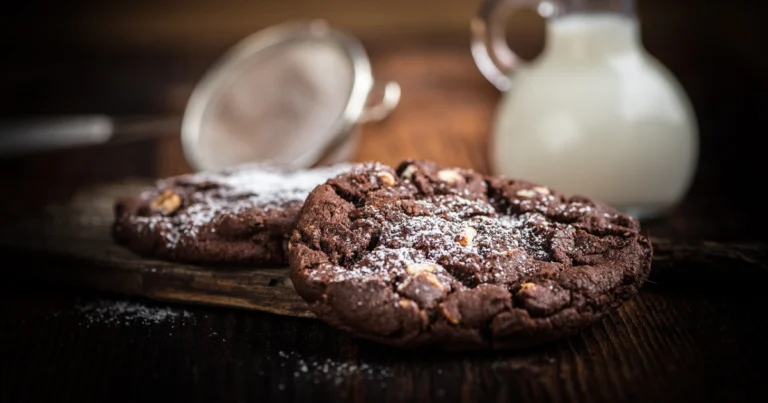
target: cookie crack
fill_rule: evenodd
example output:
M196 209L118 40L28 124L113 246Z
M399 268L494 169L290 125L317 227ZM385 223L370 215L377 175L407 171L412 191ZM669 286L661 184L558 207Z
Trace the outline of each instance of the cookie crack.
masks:
M613 235L617 236L621 236L627 239L632 237L626 235L634 232L627 222L622 222L622 220L631 220L630 218L626 218L621 214L616 214L609 227L594 228L584 223L578 222L582 217L567 218L552 213L548 207L546 210L535 210L548 220L554 223L571 226L583 230L591 235L602 238ZM491 206L496 210L497 214L508 214L512 207L512 200L506 196L493 186L493 181L486 177L485 181L486 195ZM576 201L572 199L559 199L558 205L567 205ZM595 208L595 206L590 206L590 208Z
M362 196L357 196L351 192L344 189L337 184L332 182L328 182L328 183L334 191L337 196L358 208L364 205L365 200Z

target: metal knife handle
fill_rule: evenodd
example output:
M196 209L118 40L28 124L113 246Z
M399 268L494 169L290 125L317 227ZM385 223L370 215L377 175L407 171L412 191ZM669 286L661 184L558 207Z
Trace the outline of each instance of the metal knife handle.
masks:
M88 145L102 144L108 142L114 133L114 121L107 115L75 115L73 116L34 118L18 120L0 120L0 157L10 157Z

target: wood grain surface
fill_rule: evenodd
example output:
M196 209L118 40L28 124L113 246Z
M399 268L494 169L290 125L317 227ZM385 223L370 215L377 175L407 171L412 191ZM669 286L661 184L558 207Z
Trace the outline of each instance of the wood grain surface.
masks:
M325 401L384 402L413 401L466 402L489 401L607 402L764 401L768 394L764 379L765 340L768 332L761 318L765 303L759 293L734 292L733 286L704 290L672 289L648 285L641 294L604 320L571 339L529 350L488 354L445 354L394 350L350 337L319 322L239 310L164 304L52 288L39 284L33 288L11 288L4 283L0 311L0 387L0 401L19 401L20 395L34 401L265 401L292 402ZM125 304L164 314L164 319L147 322L92 308Z
M46 213L19 221L0 230L0 252L12 261L25 261L26 265L8 265L3 272L7 276L12 275L80 287L184 304L199 304L247 309L289 316L312 317L303 300L295 293L286 268L259 268L194 265L158 260L139 256L114 242L111 235L114 202L117 198L137 194L152 182L134 181L92 187L77 194L68 204L49 206ZM669 240L655 238L651 281L668 286L720 280L724 276L729 275L761 281L768 279L768 248L761 243L747 245L707 242L692 244L679 244Z
M306 304L296 295L285 268L263 268L199 266L143 258L116 244L111 235L114 201L118 197L138 194L148 182L129 182L113 185L98 186L76 195L70 203L58 206L49 206L45 214L22 220L0 231L0 249L13 261L26 261L24 266L8 266L3 270L7 276L10 270L18 269L13 275L55 282L66 285L161 300L250 309L282 315L306 317L311 315L306 308Z

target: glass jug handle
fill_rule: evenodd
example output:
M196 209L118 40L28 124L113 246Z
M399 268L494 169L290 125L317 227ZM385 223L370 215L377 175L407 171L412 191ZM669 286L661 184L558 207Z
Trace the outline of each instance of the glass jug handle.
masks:
M506 21L516 11L526 8L533 9L544 18L548 18L554 14L555 6L552 2L545 0L483 0L477 15L473 18L470 25L472 36L471 51L475 62L483 75L496 87L502 91L508 91L513 83L510 77L524 62L510 49L506 39L505 30Z

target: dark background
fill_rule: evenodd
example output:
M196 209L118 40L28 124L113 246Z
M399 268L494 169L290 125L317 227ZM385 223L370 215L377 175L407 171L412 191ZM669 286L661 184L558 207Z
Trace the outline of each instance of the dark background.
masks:
M483 118L491 113L499 96L474 67L468 49L468 21L477 9L478 1L452 0L392 0L387 2L351 0L218 1L196 0L76 1L57 2L36 0L7 2L0 17L0 43L3 61L0 66L0 116L81 113L105 113L120 117L147 116L180 117L194 85L218 56L240 39L266 26L296 19L321 18L363 39L378 75L401 82L405 97L390 124L365 131L405 137L427 136L424 141L443 141L452 135L439 132L453 130L458 137L485 136L489 126ZM742 0L728 1L643 0L637 2L644 46L675 74L691 98L701 127L702 154L698 180L690 194L709 201L698 205L696 214L717 214L725 210L745 212L722 221L733 239L742 227L745 240L758 235L767 218L744 213L757 210L762 201L751 193L762 181L763 159L768 108L768 53L764 44L768 33L763 2ZM84 183L110 180L127 176L165 176L189 171L180 151L177 139L143 142L124 147L78 150L64 158L58 153L15 161L1 161L4 187L28 200L48 200L66 195ZM543 42L543 21L524 13L515 17L509 31L511 45L526 58L537 54ZM439 85L452 94L450 101L472 103L480 111L447 129L423 122L446 111L429 94L431 87ZM377 158L389 164L406 157L444 158L417 151L384 155L372 151L381 145L374 140L363 143L356 159ZM718 237L717 231L704 234L690 227L685 236ZM443 82L428 82L436 70L449 77ZM440 161L462 165L461 159Z
M415 39L442 42L449 36L462 45L468 42L468 21L480 2L453 0L393 0L385 2L351 0L219 1L192 0L76 1L57 2L34 0L9 2L4 8L0 22L3 51L2 114L100 112L116 114L180 113L195 82L213 60L236 41L266 26L294 19L325 18L335 26L349 31L369 43L396 41L406 43ZM764 72L768 66L764 40L767 36L763 2L739 0L730 1L638 0L637 4L645 47L677 75L695 103L696 109L703 116L726 114L733 117L736 123L764 123L766 108L766 81ZM534 55L541 42L541 23L531 18L518 19L510 42L524 55Z
M14 283L0 271L0 351L0 401L34 400L184 401L345 399L394 401L417 395L421 401L515 399L589 401L766 400L764 290L746 286L765 283L739 277L719 279L707 288L647 284L638 296L598 325L568 341L520 353L453 356L412 354L358 341L319 322L238 310L188 306L189 315L154 325L112 325L90 320L72 307L103 299L103 294L48 285ZM257 0L29 1L3 2L0 17L0 117L79 113L106 113L118 117L151 116L179 118L196 83L215 59L240 39L264 27L289 20L321 17L363 39L377 77L399 81L404 96L394 115L380 125L364 126L356 160L376 159L391 165L408 156L482 169L489 120L500 95L475 69L469 50L469 22L479 3L473 0ZM638 0L644 46L675 74L692 100L699 122L702 154L696 182L682 205L661 223L648 223L654 234L680 240L765 241L768 216L761 192L765 184L766 124L768 120L768 27L765 2L745 1ZM160 177L188 171L173 128L168 138L117 146L91 147L0 162L0 225L52 202L64 201L84 185L135 176ZM542 22L529 14L515 17L509 41L524 56L533 57L542 46ZM331 377L294 376L306 362L324 363L335 362ZM4 268L24 269L25 262L2 261ZM361 362L373 370L360 372Z

